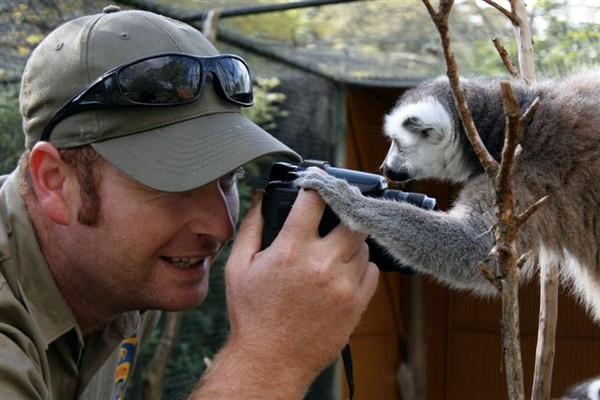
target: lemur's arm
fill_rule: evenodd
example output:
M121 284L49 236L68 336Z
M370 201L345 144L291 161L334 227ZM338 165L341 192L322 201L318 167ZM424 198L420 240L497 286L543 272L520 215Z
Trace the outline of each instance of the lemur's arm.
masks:
M330 176L307 171L301 174L296 183L299 187L317 190L325 201L337 215L341 221L352 229L367 233L403 263L409 265L415 269L432 275L441 281L458 288L467 288L483 294L494 293L493 287L483 276L477 267L477 261L489 261L488 254L494 243L492 235L479 214L468 208L459 206L449 212L429 211L404 202L366 197L360 193L359 189L340 179Z

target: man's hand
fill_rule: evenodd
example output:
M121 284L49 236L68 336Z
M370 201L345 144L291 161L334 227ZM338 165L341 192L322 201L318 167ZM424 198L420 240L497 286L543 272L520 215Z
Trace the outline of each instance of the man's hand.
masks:
M209 395L213 398L232 398L239 394L245 398L299 398L317 374L336 357L347 342L376 288L378 275L377 267L368 261L368 248L365 242L366 235L352 231L340 224L322 239L317 231L325 206L315 191L301 190L280 233L269 247L260 252L263 225L259 199L255 197L253 207L241 226L226 267L227 298L231 329L229 342L216 358L214 367L205 377L197 395Z

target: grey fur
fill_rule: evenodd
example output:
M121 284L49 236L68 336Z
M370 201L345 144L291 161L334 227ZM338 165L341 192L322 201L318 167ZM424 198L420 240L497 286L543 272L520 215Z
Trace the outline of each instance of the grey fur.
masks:
M478 261L496 262L488 255L494 243L491 228L495 220L493 190L466 138L446 79L437 79L407 92L387 117L384 129L392 144L382 167L386 175L395 179L434 178L462 182L464 186L451 209L445 212L424 210L406 203L364 197L344 181L307 171L296 183L301 187L316 189L344 223L354 229L368 233L399 260L456 288L467 289L485 295L497 292L476 267ZM523 111L529 106L535 97L540 96L541 105L523 135L514 177L516 211L520 212L547 194L550 199L521 229L517 244L519 254L532 250L531 262L523 268L523 276L527 278L536 273L536 266L544 268L552 263L558 263L562 282L571 288L596 321L600 323L600 70L560 79L541 81L528 88L516 81L513 86ZM465 94L482 140L492 155L499 160L504 138L504 120L499 81L488 79L463 80Z
M598 376L576 384L567 389L566 393L560 400L600 400L600 376Z

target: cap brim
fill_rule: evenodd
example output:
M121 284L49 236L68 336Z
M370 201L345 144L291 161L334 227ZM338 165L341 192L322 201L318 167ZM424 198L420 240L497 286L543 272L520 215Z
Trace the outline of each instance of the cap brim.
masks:
M232 112L207 115L164 127L91 144L103 157L129 176L145 185L158 190L170 192L179 192L191 190L205 185L247 163L265 155L278 153L299 161L302 157L241 114Z

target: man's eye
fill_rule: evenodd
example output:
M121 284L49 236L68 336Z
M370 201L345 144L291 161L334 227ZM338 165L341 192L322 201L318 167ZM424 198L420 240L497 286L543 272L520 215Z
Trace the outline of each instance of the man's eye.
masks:
M239 180L244 178L245 174L245 170L241 167L225 175L219 179L221 186L225 188L229 188L233 186Z

